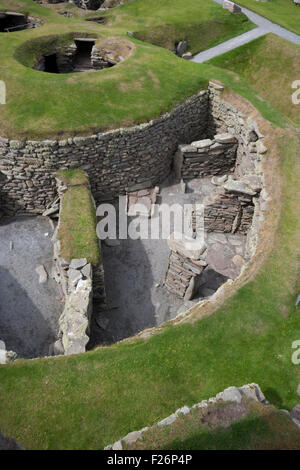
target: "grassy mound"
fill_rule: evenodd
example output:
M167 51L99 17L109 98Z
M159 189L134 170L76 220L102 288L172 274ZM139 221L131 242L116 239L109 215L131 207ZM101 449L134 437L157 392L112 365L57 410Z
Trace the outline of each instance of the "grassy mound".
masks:
M291 97L293 92L292 85L293 81L297 79L300 68L300 47L276 36L271 33L255 40L248 44L213 59L209 63L228 70L232 70L242 77L265 98L283 113L296 123L296 125L300 125L300 106L292 103Z
M100 261L100 253L99 242L96 232L96 214L89 187L88 178L82 170L77 169L75 170L61 170L57 172L57 175L68 188L63 197L62 206L60 214L60 222L58 234L58 238L61 243L61 250L60 255L69 263L72 259L87 258L88 262L97 267Z
M178 103L201 90L207 83L199 73L198 65L183 60L168 51L126 36L126 31L136 31L171 25L182 34L185 29L193 35L200 26L207 29L207 25L215 24L210 33L192 40L191 48L195 50L207 47L253 27L251 22L242 20L238 15L231 15L220 6L206 0L168 0L163 2L148 0L137 0L105 13L106 23L102 25L85 19L94 16L89 13L67 18L57 13L54 8L47 8L37 4L31 0L16 0L6 1L0 0L0 8L8 7L17 10L28 11L43 20L43 25L39 28L1 35L0 47L1 65L1 80L6 81L7 93L7 104L1 108L0 127L2 137L39 139L64 135L86 135L105 130L140 123L160 115ZM32 65L33 57L42 52L40 43L53 34L66 38L76 31L86 34L96 35L100 40L111 36L125 37L133 43L135 51L129 58L113 68L94 72L63 74L48 74L31 69L28 65Z

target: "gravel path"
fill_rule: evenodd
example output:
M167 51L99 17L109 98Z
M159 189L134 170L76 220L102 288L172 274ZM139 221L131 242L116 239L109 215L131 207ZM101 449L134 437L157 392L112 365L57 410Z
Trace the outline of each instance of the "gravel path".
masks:
M255 39L268 33L273 33L300 46L300 36L289 31L259 15L241 6L243 12L252 22L258 26L258 27L241 35L227 41L212 48L195 55L191 60L194 62L201 63L248 43ZM221 5L223 4L223 0L212 0Z

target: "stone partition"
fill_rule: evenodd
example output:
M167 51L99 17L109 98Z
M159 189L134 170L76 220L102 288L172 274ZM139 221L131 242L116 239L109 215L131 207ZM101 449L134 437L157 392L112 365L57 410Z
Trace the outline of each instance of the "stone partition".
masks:
M173 158L179 144L187 143L205 137L208 119L208 91L204 90L176 107L172 111L153 121L134 127L101 133L86 137L76 137L63 140L21 141L0 138L0 171L2 176L0 184L0 204L8 215L21 214L41 214L57 195L55 179L55 174L58 169L76 168L80 167L88 173L93 195L97 202L132 191L152 187L163 181L170 172Z
M204 200L204 227L207 232L213 232L236 233L246 234L251 227L255 207L254 200L258 198L261 188L259 183L245 178L244 180L229 180L217 188L215 192Z
M179 180L187 181L191 179L196 178L217 175L222 175L234 172L236 160L236 153L238 145L237 140L233 135L227 133L215 135L213 139L206 139L194 142L189 145L180 145L174 159L175 176Z
M89 343L90 329L94 303L100 310L106 308L106 301L104 277L104 271L102 262L97 266L93 266L88 262L86 258L78 259L73 259L69 262L62 258L60 252L60 243L58 236L60 222L59 220L53 237L54 245L54 271L53 276L60 286L64 297L64 308L59 320L59 333L57 341L54 343L50 352L54 354L63 354L67 355L85 352L88 341ZM60 178L56 178L60 203L60 208L59 213L61 213L62 201L67 188L63 183Z
M207 265L205 258L206 244L192 239L184 238L180 239L176 239L175 234L172 234L168 241L168 245L171 251L169 258L169 262L165 279L164 284L168 291L185 300L189 300L193 298L199 287L202 272Z

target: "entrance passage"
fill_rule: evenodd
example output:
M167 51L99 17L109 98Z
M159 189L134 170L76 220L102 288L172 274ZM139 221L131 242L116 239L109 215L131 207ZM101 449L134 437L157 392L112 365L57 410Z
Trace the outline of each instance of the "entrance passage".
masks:
M0 12L0 32L12 32L20 30L27 29L28 27L28 23L27 19L24 14L19 13L5 12Z
M75 39L74 41L76 45L77 50L74 59L74 72L81 72L86 71L92 69L91 57L92 49L96 41L88 38L81 38L79 39Z
M55 53L50 54L44 55L44 71L50 73L59 73L59 72L57 64L57 54Z

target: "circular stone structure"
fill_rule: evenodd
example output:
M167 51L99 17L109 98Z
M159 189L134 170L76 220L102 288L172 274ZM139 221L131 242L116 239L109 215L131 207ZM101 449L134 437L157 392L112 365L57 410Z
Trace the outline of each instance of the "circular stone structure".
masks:
M106 69L114 66L128 58L134 47L130 42L121 38L106 38L101 40L94 34L73 32L69 34L44 36L33 40L28 41L20 46L16 54L16 58L24 65L39 71L51 73L61 73L84 72Z

